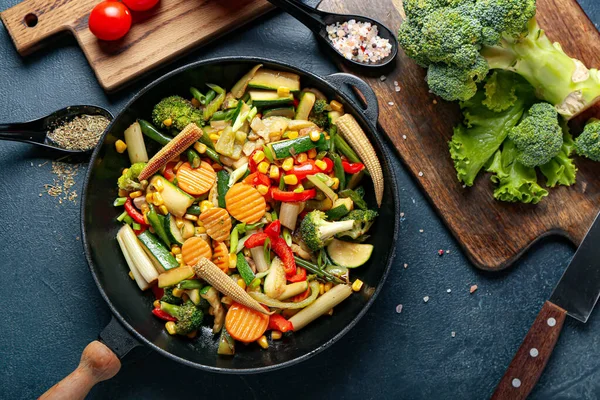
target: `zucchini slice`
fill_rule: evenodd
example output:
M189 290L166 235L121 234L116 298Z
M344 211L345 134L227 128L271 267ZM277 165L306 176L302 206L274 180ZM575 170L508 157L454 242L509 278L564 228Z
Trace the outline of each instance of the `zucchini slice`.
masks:
M297 109L296 114L294 119L299 120L308 120L310 114L313 108L316 101L316 97L314 93L310 92L305 92L301 98Z
M158 238L151 233L147 230L138 235L138 239L147 250L147 253L153 257L157 263L161 265L164 270L170 270L179 266L179 264L173 255L170 254L170 250L159 241Z
M275 116L279 116L287 118L292 119L294 118L296 114L295 109L292 105L288 107L283 107L275 108L263 111L263 118L273 117Z
M258 108L263 107L270 107L283 106L288 105L293 103L293 95L291 94L288 96L280 97L277 92L271 91L258 91L254 90L248 92L252 101L252 104Z
M165 205L168 209L169 213L182 218L185 215L186 211L193 203L195 199L174 185L162 176L160 175L156 175L151 179L150 184L154 184L159 180L161 180L164 189L161 193Z
M347 242L335 239L327 246L327 252L333 262L338 265L349 268L354 268L359 267L364 264L370 259L373 249L373 245L360 243Z
M231 92L233 96L237 99L242 98L250 81L253 79L257 71L262 67L262 63L255 66L248 72L232 87Z
M158 280L158 287L163 288L173 286L184 280L188 279L194 276L194 271L191 266L183 265L184 266L177 267L159 275Z
M164 218L164 228L167 235L172 243L179 245L183 245L184 239L180 230L177 226L175 217L169 214Z
M297 74L288 72L278 71L267 69L259 69L254 75L248 84L248 87L255 89L261 89L276 90L281 87L289 88L291 92L300 92L300 78Z

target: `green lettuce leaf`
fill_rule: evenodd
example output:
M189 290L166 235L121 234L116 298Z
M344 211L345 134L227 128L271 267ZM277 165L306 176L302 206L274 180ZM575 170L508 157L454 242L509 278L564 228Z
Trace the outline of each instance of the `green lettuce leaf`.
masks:
M575 143L569 129L566 121L562 120L561 125L563 129L563 145L559 154L546 164L539 167L541 171L547 179L546 185L552 188L558 185L570 186L576 183L577 168L573 159L570 157L573 153L575 149Z
M516 74L499 71L494 71L487 80L484 86L485 94L485 98L482 102L490 111L501 112L506 110L515 105L517 100L516 89L516 85L518 82Z
M504 143L501 150L498 149L486 171L493 173L491 180L498 185L494 191L494 196L497 200L509 202L519 202L536 204L548 195L548 191L541 187L537 182L537 177L535 169L527 167L516 161L516 157L518 152L513 142L507 139Z

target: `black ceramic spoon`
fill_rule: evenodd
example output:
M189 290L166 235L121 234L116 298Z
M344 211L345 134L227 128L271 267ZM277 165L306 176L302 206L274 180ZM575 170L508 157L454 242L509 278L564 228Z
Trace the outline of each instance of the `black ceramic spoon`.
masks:
M396 36L391 30L381 23L373 19L362 16L332 13L321 11L295 0L268 0L269 2L285 11L297 19L306 26L320 39L324 42L346 61L353 64L363 67L381 67L386 65L395 59L398 51L398 45ZM353 19L360 22L369 22L373 25L378 27L378 34L381 38L388 39L392 47L390 54L386 57L376 62L360 62L346 58L335 48L327 33L326 28L328 25L345 22Z
M0 123L0 140L18 141L29 143L58 152L70 155L79 155L89 153L94 149L93 148L86 150L69 150L62 148L52 141L47 136L47 132L53 129L62 123L70 121L77 116L85 114L90 115L102 115L112 121L113 117L111 113L107 110L97 106L80 105L76 106L69 106L38 119L22 123Z

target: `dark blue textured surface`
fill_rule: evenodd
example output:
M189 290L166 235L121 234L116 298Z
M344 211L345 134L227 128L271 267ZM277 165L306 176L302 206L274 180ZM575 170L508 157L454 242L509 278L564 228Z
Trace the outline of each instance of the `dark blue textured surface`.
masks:
M137 349L126 357L121 371L113 380L97 385L90 398L184 398L204 396L216 399L245 398L365 398L453 399L489 397L538 312L572 256L574 248L560 239L547 239L537 245L512 270L498 274L481 273L470 265L404 168L398 163L402 208L405 214L398 251L398 263L370 312L348 335L327 351L296 367L264 375L244 376L221 376L183 367L145 349ZM0 143L0 222L0 258L2 311L0 329L0 398L31 398L39 395L75 368L82 350L110 320L108 309L99 295L88 270L79 238L79 203L58 203L57 199L41 193L54 178L43 154L24 144ZM73 103L90 103L104 106L116 113L137 90L161 73L159 72L114 95L107 96L98 85L78 46L70 37L57 40L53 47L26 58L18 57L4 28L0 28L0 122L17 121L38 116ZM187 62L218 55L258 55L295 63L324 76L336 69L317 45L311 33L289 16L273 14L261 19L254 27L234 32L216 43L164 68L169 70ZM600 319L594 314L586 326L569 320L532 399L600 399ZM596 0L580 1L595 22L600 22L600 8ZM85 171L81 166L74 188L80 194ZM0 0L0 10L16 4L18 0ZM438 257L437 249L449 249L451 253ZM478 284L479 291L469 294L471 284ZM403 304L402 314L395 313L396 304Z

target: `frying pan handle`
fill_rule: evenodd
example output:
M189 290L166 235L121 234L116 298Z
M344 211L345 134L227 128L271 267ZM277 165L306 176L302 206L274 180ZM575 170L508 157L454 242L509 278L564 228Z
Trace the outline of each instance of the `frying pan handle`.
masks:
M346 73L334 73L323 78L339 90L344 90L346 86L351 86L360 92L364 98L365 102L365 107L358 106L357 108L362 108L364 114L367 120L375 126L377 125L379 114L379 109L377 97L372 88L363 80L353 75Z
M110 322L100 334L99 339L88 344L82 354L78 367L70 374L47 391L41 396L39 400L56 400L69 399L73 400L84 399L95 384L114 377L119 371L121 367L120 359L135 347L140 345L123 327L113 316Z

